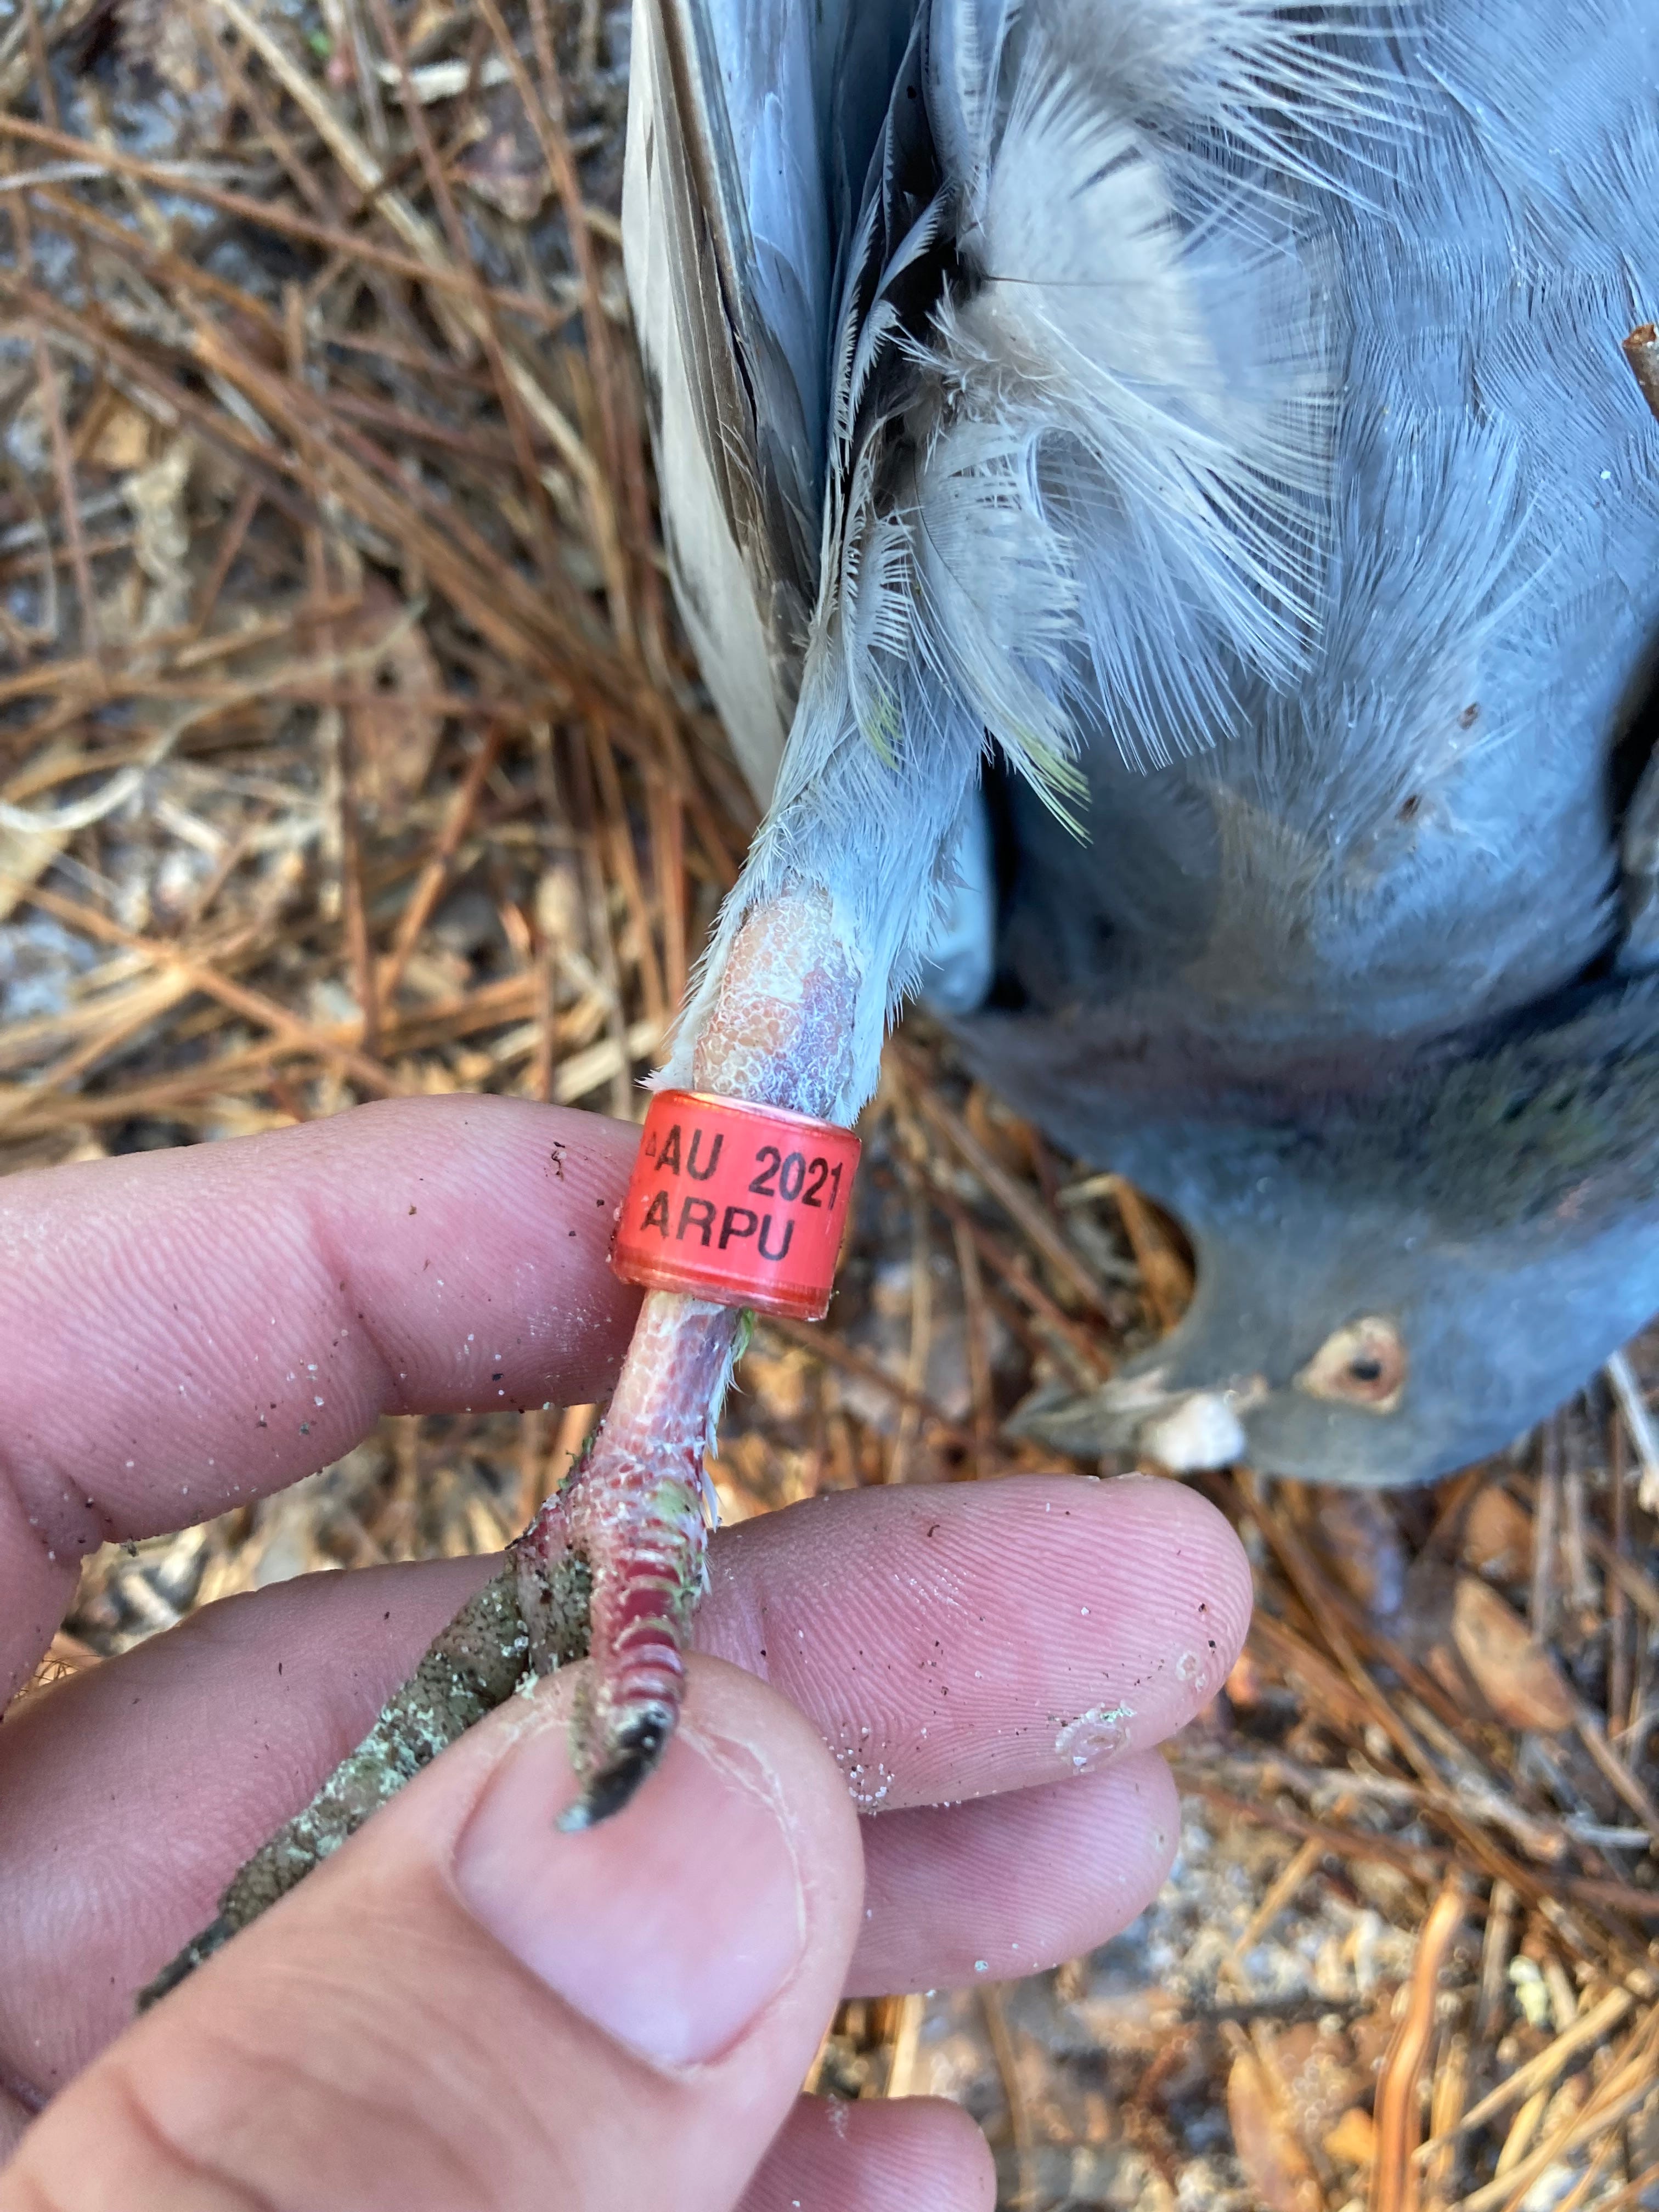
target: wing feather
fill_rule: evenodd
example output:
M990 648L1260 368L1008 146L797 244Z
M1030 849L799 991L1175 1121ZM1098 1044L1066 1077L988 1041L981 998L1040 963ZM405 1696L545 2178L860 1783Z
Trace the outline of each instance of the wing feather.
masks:
M674 589L703 674L757 798L769 798L798 695L818 573L837 208L846 198L844 172L867 155L857 117L874 49L891 46L890 14L909 20L911 0L854 9L844 0L812 10L759 0L635 0L623 222L624 255L635 321L647 374L664 529Z

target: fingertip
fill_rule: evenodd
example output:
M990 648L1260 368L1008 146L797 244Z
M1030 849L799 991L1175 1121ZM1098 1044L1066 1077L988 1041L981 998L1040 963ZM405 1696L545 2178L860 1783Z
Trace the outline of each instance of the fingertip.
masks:
M343 1455L384 1412L496 1411L601 1395L623 1350L640 1296L608 1267L607 1246L639 1132L632 1126L523 1100L461 1096L379 1102L299 1127L165 1153L115 1158L12 1178L0 1206L0 1338L20 1353L0 1365L0 1470L40 1547L71 1558L106 1539L147 1535L263 1496Z
M803 2095L794 2108L740 2203L739 2212L994 2212L997 2191L994 2165L984 2138L967 2112L943 2098L917 2097L849 2103Z
M1254 1602L1254 1578L1249 1558L1238 1533L1221 1510L1194 1486L1170 1476L1133 1473L1103 1482L1102 1491L1120 1510L1123 1539L1145 1545L1149 1563L1177 1589L1194 1597L1197 1618L1206 1625L1205 1652L1197 1663L1210 1694L1218 1688L1243 1646Z
M802 1983L818 1990L801 2066L841 1985L858 1924L863 1868L856 1826L832 1762L801 1718L753 1678L707 1662L692 1674L684 1720L639 1790L598 1819L569 1820L588 1800L572 1764L569 1723L586 1691L562 1671L548 1685L469 1818L455 1849L455 1887L474 1917L557 1996L628 2047L667 2069L703 2064L761 2035L775 2043L782 2026L800 2026Z
M1250 1587L1243 1550L1224 1517L1200 1496L1167 1479L1021 1475L945 1489L885 1489L841 1494L747 1522L729 1533L714 1562L711 1590L696 1626L699 1644L762 1674L814 1717L868 1809L887 1809L1021 1788L1155 1746L1186 1723L1219 1690L1248 1628Z

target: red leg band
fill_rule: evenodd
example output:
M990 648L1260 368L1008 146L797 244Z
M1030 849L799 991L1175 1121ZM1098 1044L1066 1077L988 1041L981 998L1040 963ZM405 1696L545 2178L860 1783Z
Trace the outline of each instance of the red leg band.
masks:
M785 1109L687 1091L664 1091L653 1097L614 1242L611 1265L623 1279L651 1288L679 1291L719 1303L815 1320L826 1314L861 1146L848 1130Z

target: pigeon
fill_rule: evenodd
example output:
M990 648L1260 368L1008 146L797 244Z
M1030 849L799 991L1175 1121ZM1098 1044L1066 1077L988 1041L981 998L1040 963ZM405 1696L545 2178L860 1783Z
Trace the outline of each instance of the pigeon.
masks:
M1212 654L1201 744L1183 743L1178 702L1150 693L1091 746L1084 839L1069 836L1006 776L988 797L999 852L994 969L963 1029L973 1065L1068 1148L1125 1172L1181 1219L1195 1249L1196 1297L1180 1328L1091 1395L1040 1392L1017 1425L1072 1451L1138 1450L1178 1471L1245 1460L1272 1474L1348 1485L1420 1483L1504 1448L1577 1389L1659 1307L1659 1015L1654 895L1659 785L1644 696L1659 615L1659 431L1620 347L1659 292L1659 19L1641 5L1565 6L1516 35L1515 8L1461 4L1418 11L1400 48L1402 159L1376 165L1316 222L1335 301L1340 377L1322 513L1317 628L1289 683Z
M1659 33L1636 0L1563 0L1517 22L1514 0L634 0L623 230L673 587L702 676L766 816L714 933L659 1082L848 1126L872 1091L894 1009L925 978L990 1080L1079 1150L1123 1164L1191 1223L1200 1282L1185 1329L1099 1405L1047 1409L1072 1443L1125 1427L1178 1468L1260 1449L1263 1465L1342 1481L1421 1479L1595 1357L1588 1288L1609 1331L1642 1300L1646 984L1614 975L1619 891L1610 785L1659 590L1659 434L1618 346L1651 307ZM681 1289L653 1289L593 1445L519 1551L533 1627L536 1574L574 1553L591 1572L594 1666L578 1746L584 1821L626 1802L675 1724L707 1516L701 1463L740 1336L732 1307Z

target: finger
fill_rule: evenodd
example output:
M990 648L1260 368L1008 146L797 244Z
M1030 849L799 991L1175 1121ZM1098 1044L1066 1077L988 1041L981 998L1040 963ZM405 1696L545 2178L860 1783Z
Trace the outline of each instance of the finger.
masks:
M794 1509L719 1536L698 1638L754 1673L769 1669L849 1767L886 1768L888 1809L1025 1789L1073 1772L1075 1760L1149 1748L1204 1701L1236 1654L1249 1615L1248 1567L1222 1516L1177 1484L1024 1478L920 1492L866 1491ZM0 1734L0 2067L49 2090L66 2081L124 2022L131 1996L207 1919L234 1869L309 1796L444 1623L492 1569L475 1560L302 1578L222 1606L32 1702ZM1114 1862L1089 1850L1054 1869L1055 1906L1083 1924L1110 1919ZM994 1898L967 1890L948 1959L959 1966L963 1948L1021 1938ZM913 1972L915 1951L883 1957L891 1917L878 1914L860 1954L872 1987ZM1182 1667L1197 1623L1216 1638L1214 1678ZM925 1983L957 1978L944 1957Z
M11 1177L0 1191L0 1698L27 1671L63 1613L79 1556L105 1540L171 1529L272 1491L342 1455L386 1413L586 1401L603 1394L623 1351L639 1295L613 1277L605 1257L638 1132L598 1117L499 1098L453 1098L383 1103L273 1135Z
M928 2098L848 2103L802 2096L742 2200L740 2212L993 2212L995 2198L995 2168L983 2137L963 2109L943 2100Z
M210 1919L229 1875L291 1814L365 1732L392 1688L408 1675L427 1644L491 1571L490 1561L466 1560L306 1577L208 1607L185 1625L21 1705L0 1731L0 2070L43 2097L58 2092L131 2017L134 1993Z
M562 1835L556 1819L577 1793L567 1753L575 1670L482 1723L288 1899L120 2039L31 2129L0 2184L0 2212L308 2212L319 2203L370 2212L531 2212L552 2202L577 2212L638 2203L723 2212L737 2201L792 2104L842 1983L860 1910L860 1867L855 1822L833 1765L807 1724L781 1699L736 1670L698 1663L683 1726L647 1795L599 1830Z
M1243 1642L1252 1597L1248 1561L1226 1520L1197 1493L1163 1478L1083 1479L1019 1476L946 1492L933 1487L861 1492L859 1510L829 1497L741 1524L719 1549L698 1636L704 1648L754 1669L817 1717L862 1810L888 1810L1017 1789L1079 1771L1164 1741L1215 1694Z
M848 1996L886 1995L1016 1978L1084 1954L1127 1928L1155 1897L1170 1870L1179 1835L1179 1801L1169 1768L1157 1753L1133 1755L1109 1771L958 1806L902 1811L865 1823L866 1917L848 1980Z

